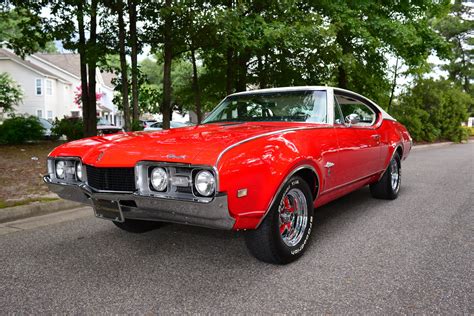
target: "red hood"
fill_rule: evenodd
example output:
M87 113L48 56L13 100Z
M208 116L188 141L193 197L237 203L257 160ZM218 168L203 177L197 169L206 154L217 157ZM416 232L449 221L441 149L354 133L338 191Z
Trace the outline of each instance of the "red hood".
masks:
M207 165L214 165L220 153L229 146L250 137L295 127L303 127L307 124L295 123L278 123L248 123L226 124L210 124L152 132L140 132L122 133L99 137L93 137L71 142L60 146L51 152L50 156L80 156L85 164L96 166L123 167L134 166L139 160L147 160L188 163Z

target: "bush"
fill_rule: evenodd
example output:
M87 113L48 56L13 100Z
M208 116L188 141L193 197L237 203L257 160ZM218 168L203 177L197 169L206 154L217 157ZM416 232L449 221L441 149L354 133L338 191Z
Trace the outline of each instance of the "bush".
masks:
M144 128L141 122L139 121L133 121L131 126L131 130L134 131L143 131Z
M83 132L84 128L83 122L81 118L69 118L65 117L60 120L56 119L54 123L53 122L52 134L58 137L65 135L68 141L80 139L84 137L84 133Z
M463 128L467 134L469 138L470 137L474 137L474 127L472 127L464 126Z
M44 128L36 117L32 116L13 116L10 118L5 120L1 126L0 124L0 144L20 144L29 141L39 140L43 138Z
M467 121L467 110L469 105L473 102L472 98L458 87L454 85L449 80L437 80L428 79L418 81L414 87L400 97L400 101L398 105L394 107L393 114L400 122L406 126L415 141L425 141L432 142L438 140L449 140L457 142L467 139L468 135L461 125L461 122Z

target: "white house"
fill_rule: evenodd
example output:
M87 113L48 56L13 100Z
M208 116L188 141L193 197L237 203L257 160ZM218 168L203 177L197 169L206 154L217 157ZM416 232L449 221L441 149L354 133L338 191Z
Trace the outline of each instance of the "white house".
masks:
M81 89L79 54L35 54L22 59L9 50L0 48L0 72L6 72L22 87L24 97L22 103L14 109L14 113L33 115L47 119L61 118L65 116L70 117L77 117L82 116L82 107L74 102ZM114 75L110 73L102 72L98 69L96 79L97 83L96 90L100 97L97 102L97 115L105 118L113 124L121 126L124 118L113 103L114 89L112 82Z

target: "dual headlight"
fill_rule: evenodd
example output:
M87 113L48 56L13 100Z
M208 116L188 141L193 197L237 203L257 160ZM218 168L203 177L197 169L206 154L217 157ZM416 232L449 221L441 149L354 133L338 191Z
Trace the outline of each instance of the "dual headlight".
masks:
M216 188L216 179L214 175L210 171L206 170L202 170L195 173L193 184L195 189L198 194L207 197L211 196L215 192ZM150 177L150 183L153 189L157 191L162 192L166 190L170 184L178 185L185 184L180 178L170 178L168 174L164 168L160 167L156 167L151 170Z
M84 175L83 166L80 160L60 160L52 160L48 164L49 174L54 174L57 179L64 180L70 179L74 180L83 181Z

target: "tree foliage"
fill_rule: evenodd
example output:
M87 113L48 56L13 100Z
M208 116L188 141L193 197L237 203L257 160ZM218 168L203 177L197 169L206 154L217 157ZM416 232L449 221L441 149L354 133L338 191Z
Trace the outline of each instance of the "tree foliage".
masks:
M0 73L0 107L4 112L13 110L14 106L17 106L21 102L23 97L23 93L21 87L10 77L8 73Z
M467 107L473 102L472 97L463 91L449 80L441 80L425 79L417 82L414 87L400 97L399 105L394 108L394 116L404 124L410 132L414 140L431 142L437 140L442 140L461 141L467 137L465 130L461 126L461 122L467 121Z
M403 96L404 103L397 104L397 111L401 111L403 104L408 104L401 114L408 120L407 112L412 111L412 126L417 126L431 111L413 98L423 96L418 86L429 84L422 80L423 74L430 69L427 59L431 54L452 60L446 67L450 74L450 80L459 83L468 92L472 75L471 50L464 44L472 40L472 19L466 18L465 8L458 0L452 5L450 0L382 1L363 0L355 1L250 0L174 1L110 0L18 1L14 11L25 18L17 18L19 26L24 20L35 40L42 43L43 38L35 39L35 30L41 29L48 39L60 39L67 49L78 51L81 55L83 101L90 114L95 108L95 82L94 73L96 65L114 70L121 77L116 80L118 92L116 99L125 114L128 128L130 110L135 121L140 112L162 112L165 129L169 124L172 110L195 111L199 119L227 94L252 88L301 85L334 85L364 94L383 106L387 106L393 102L396 81L389 76L389 59L394 58L408 68L407 73L416 75L417 85ZM434 126L434 132L424 132L418 138L454 137L444 128ZM137 56L146 45L156 57L137 63ZM46 7L50 16L42 17L41 12ZM12 45L22 49L18 41L12 40Z

